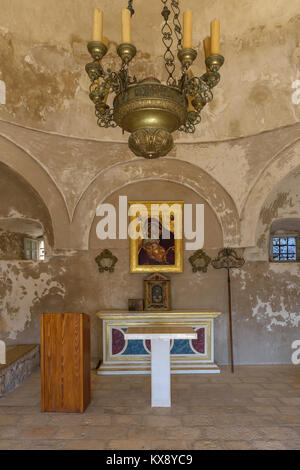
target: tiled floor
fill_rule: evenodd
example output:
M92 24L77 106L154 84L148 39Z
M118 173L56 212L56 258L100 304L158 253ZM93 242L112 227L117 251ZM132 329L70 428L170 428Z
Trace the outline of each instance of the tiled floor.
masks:
M237 368L233 376L227 367L222 367L220 375L172 375L172 408L150 408L150 376L98 376L92 372L92 402L84 414L40 413L40 374L38 370L17 390L0 399L0 449L300 449L300 366L242 366Z

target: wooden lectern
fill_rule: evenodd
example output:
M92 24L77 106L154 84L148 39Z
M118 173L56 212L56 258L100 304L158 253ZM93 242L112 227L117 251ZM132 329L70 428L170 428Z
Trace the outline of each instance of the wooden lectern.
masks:
M78 314L74 313L45 313L41 315L41 375L42 411L47 412L84 412L90 401L90 319L88 315L82 313Z

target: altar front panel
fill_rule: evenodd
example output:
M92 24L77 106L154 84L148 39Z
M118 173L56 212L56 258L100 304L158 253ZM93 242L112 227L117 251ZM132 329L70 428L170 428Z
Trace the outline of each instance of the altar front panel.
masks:
M219 372L219 368L214 363L214 326L213 321L218 312L181 312L174 311L152 314L148 312L129 312L113 311L110 315L107 311L98 313L99 318L103 319L103 361L98 370L98 374L110 374L151 373L151 341L145 340L124 339L124 335L128 327L181 326L191 326L197 333L197 339L189 340L174 340L170 341L171 373L198 373Z

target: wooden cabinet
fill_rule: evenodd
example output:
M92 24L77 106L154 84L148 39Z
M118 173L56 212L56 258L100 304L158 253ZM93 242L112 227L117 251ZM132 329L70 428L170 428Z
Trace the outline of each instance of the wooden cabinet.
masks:
M85 314L65 313L46 313L41 315L41 371L42 411L55 412L84 412L90 401L90 320L89 316Z

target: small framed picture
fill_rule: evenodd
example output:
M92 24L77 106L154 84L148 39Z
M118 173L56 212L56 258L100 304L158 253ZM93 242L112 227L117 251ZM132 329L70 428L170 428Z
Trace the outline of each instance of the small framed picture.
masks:
M143 311L144 309L144 299L128 299L128 310L131 311Z
M164 310L170 310L171 306L170 295L170 279L163 275L159 273L155 273L147 277L144 281L144 294L145 310L155 310L159 311Z

